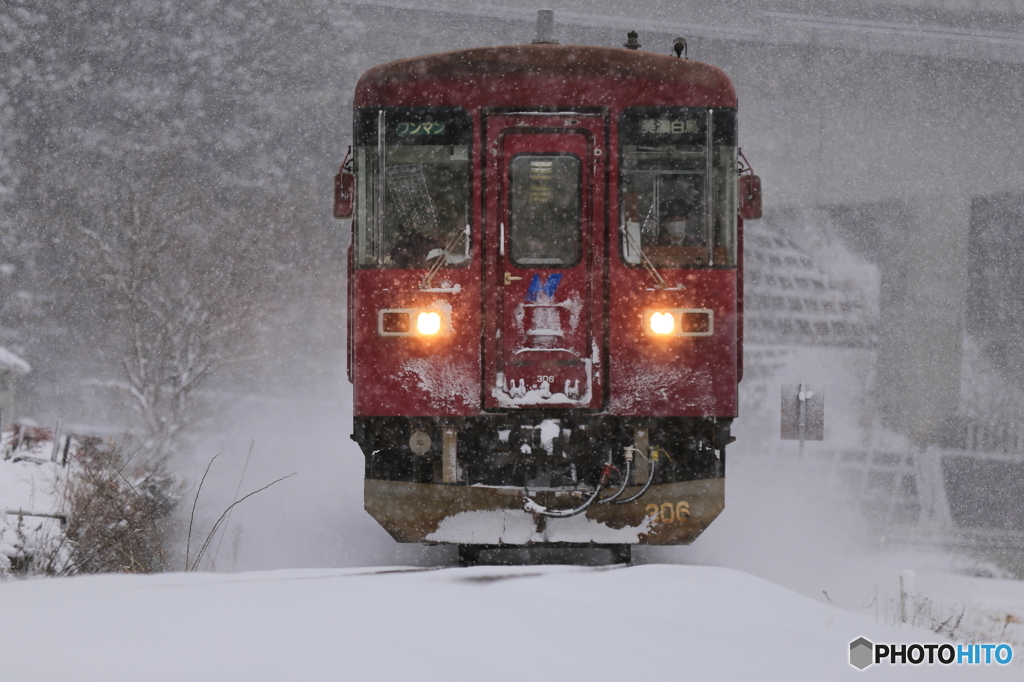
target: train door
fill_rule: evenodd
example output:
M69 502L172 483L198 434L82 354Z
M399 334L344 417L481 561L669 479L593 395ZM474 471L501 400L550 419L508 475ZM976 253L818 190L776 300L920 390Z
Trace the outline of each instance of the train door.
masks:
M492 114L485 118L486 193L485 200L485 376L483 402L485 408L571 408L594 409L602 407L603 364L601 360L605 290L603 255L605 223L605 116L598 114Z

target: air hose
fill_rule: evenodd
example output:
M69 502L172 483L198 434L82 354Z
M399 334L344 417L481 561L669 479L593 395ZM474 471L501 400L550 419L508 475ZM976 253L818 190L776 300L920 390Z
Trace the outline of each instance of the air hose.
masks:
M645 495L655 479L657 470L657 465L660 454L665 454L667 458L667 452L659 448L653 448L650 453L650 471L648 479L640 491L628 498L614 501L613 504L626 504L634 501Z
M599 504L609 504L616 500L625 490L628 485L630 477L632 473L632 465L634 452L640 452L631 446L625 449L624 457L626 465L625 472L621 474L621 483L618 489L610 496L606 498L597 500Z
M524 496L524 510L532 514L552 518L567 518L575 516L583 512L592 505L606 484L614 468L611 464L607 464L602 471L600 479L593 491L581 505L575 508L566 510L550 510L530 499L526 490Z

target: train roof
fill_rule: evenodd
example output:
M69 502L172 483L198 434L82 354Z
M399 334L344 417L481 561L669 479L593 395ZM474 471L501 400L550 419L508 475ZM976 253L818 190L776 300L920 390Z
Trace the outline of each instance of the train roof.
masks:
M387 106L442 105L471 107L478 106L624 106L647 105L737 107L736 89L726 74L716 67L697 61L630 49L571 45L531 44L454 51L395 61L371 68L360 79L356 89L355 106Z

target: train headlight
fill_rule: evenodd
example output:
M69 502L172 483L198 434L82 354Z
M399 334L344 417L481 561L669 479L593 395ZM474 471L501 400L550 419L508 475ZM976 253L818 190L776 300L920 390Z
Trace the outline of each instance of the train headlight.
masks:
M650 330L655 334L662 335L672 334L675 329L675 316L669 312L654 312L649 319Z
M439 313L430 311L418 312L416 323L416 328L418 333L422 335L433 335L439 333L441 326L441 317Z
M683 308L663 309L646 309L641 316L644 332L649 335L657 337L708 337L714 335L714 311L706 308Z
M433 306L429 308L391 308L378 310L377 319L377 332L380 337L416 337L424 340L443 337L452 334L450 307L442 306Z

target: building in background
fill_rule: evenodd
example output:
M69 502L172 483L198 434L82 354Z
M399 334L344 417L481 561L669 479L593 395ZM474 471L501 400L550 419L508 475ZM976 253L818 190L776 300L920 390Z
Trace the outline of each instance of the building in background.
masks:
M31 372L31 366L25 360L6 348L0 346L0 426L5 427L13 424L18 416L16 398L16 389L19 378Z

